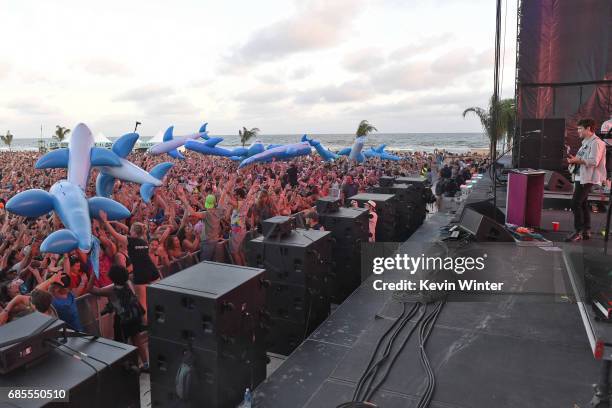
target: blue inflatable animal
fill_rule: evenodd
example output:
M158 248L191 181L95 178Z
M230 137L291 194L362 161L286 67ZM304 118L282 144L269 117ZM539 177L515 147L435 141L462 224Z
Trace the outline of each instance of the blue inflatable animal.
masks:
M356 138L352 147L343 149L338 152L338 155L344 155L349 156L350 159L356 161L360 163L366 160L364 159L366 158L362 152L362 150L366 140L366 136L362 136Z
M377 157L378 157L384 160L388 160L397 161L401 160L400 157L386 152L384 150L386 146L385 144L382 144L376 148L371 148L367 150L364 151L363 154L366 158Z
M89 165L78 159L73 159L73 156L78 158L87 155L86 147L82 147L83 151L80 151L81 147L71 142L69 148L51 151L40 158L36 164L36 169L53 168L69 168L69 180L72 171L74 180L78 180L78 184L82 189L86 188L90 167L97 167L100 172L96 181L96 189L98 196L110 198L116 179L133 182L141 184L140 193L143 201L149 203L155 188L162 185L162 179L173 164L168 162L158 164L149 173L125 159L133 148L139 137L138 133L128 133L119 138L113 145L111 150L97 148L93 148L91 155L105 156L106 161L102 162L92 160ZM81 135L80 139L85 140Z
M94 147L94 139L92 133L86 125L80 124L75 127L69 143L69 148L54 151L50 156L45 155L39 160L47 165L40 168L53 167L62 167L67 160L68 179L55 183L48 192L40 189L33 189L22 192L11 198L6 205L7 211L19 215L29 217L38 217L53 211L63 224L65 228L54 232L45 239L40 247L41 251L61 254L77 249L88 253L92 247L91 218L97 218L100 210L104 210L108 215L108 220L117 220L126 218L130 216L129 210L121 204L108 198L100 197L86 198L84 194L91 166L105 166L114 167L122 165L117 155L109 150Z
M275 147L249 157L241 162L239 169L257 162L269 162L274 159L279 160L285 160L300 156L311 154L311 145L307 142L297 143L288 145L284 145Z
M305 134L304 134L301 139L302 142L308 142L311 146L315 148L315 149L324 161L331 161L337 158L339 156L334 153L323 147L320 141L310 138Z
M162 143L156 144L149 149L149 153L156 155L167 153L172 157L178 159L184 159L184 156L176 149L179 147L184 145L189 141L201 138L208 140L208 133L206 129L208 123L204 123L200 128L198 132L190 135L174 137L173 134L173 126L169 127L164 134Z

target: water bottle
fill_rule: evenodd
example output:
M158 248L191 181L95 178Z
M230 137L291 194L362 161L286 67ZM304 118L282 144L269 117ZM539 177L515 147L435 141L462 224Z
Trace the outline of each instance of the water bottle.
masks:
M252 394L250 388L246 388L244 395L244 399L243 401L242 408L252 408Z

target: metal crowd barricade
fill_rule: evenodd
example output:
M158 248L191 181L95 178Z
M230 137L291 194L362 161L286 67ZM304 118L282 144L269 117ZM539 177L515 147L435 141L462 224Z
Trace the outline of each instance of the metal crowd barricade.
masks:
M79 316L85 332L92 335L113 339L114 337L114 313L109 313L101 315L108 301L107 297L98 297L90 294L86 294L76 298L76 303ZM198 263L199 259L200 251L197 251L174 261L169 265L158 268L162 279ZM224 242L224 246L227 246L227 242Z

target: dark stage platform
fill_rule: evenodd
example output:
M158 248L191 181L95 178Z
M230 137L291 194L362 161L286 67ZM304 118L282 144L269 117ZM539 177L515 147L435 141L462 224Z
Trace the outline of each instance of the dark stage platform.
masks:
M573 300L571 287L561 251L532 247L519 247L512 244L491 244L471 243L456 249L466 254L487 254L486 279L505 283L503 293L471 295L469 299L450 299L443 307L425 348L435 376L435 392L430 407L443 408L538 407L588 407L593 394L592 385L597 381L600 367L593 357L577 306ZM380 338L402 312L402 305L392 291L374 291L372 282L381 276L371 276L263 383L256 389L253 407L332 408L352 400L354 391ZM426 389L427 377L420 360L416 333L401 347L415 321L415 316L400 333L390 352L398 357L391 366L386 365L379 371L388 373L381 386L369 399L379 407L390 408L416 407ZM401 247L409 254L431 246L440 235L440 228L452 220L453 214L436 213ZM544 213L543 228L555 219L569 230L571 213ZM384 272L385 282L410 277L407 273L400 271ZM587 245L599 245L604 242L600 239L590 241ZM595 214L598 223L605 214ZM506 198L498 196L498 202L503 202Z

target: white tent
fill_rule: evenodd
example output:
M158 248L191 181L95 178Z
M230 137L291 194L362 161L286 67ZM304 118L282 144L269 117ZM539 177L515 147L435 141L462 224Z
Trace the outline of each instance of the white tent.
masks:
M165 130L160 130L155 134L156 135L147 142L155 144L163 142L163 137L165 133Z
M166 130L159 130L152 138L145 142L139 140L138 147L141 148L147 148L147 149L159 143L163 142L163 138L165 131Z
M98 144L103 144L112 143L112 141L107 138L102 132L99 132L94 138L95 143Z
M94 136L94 142L95 146L100 147L106 147L110 148L111 147L113 142L109 139L101 132L100 132ZM64 147L64 148L69 146L70 139L72 135L73 134L69 133L67 138L63 140L60 144L60 147Z

